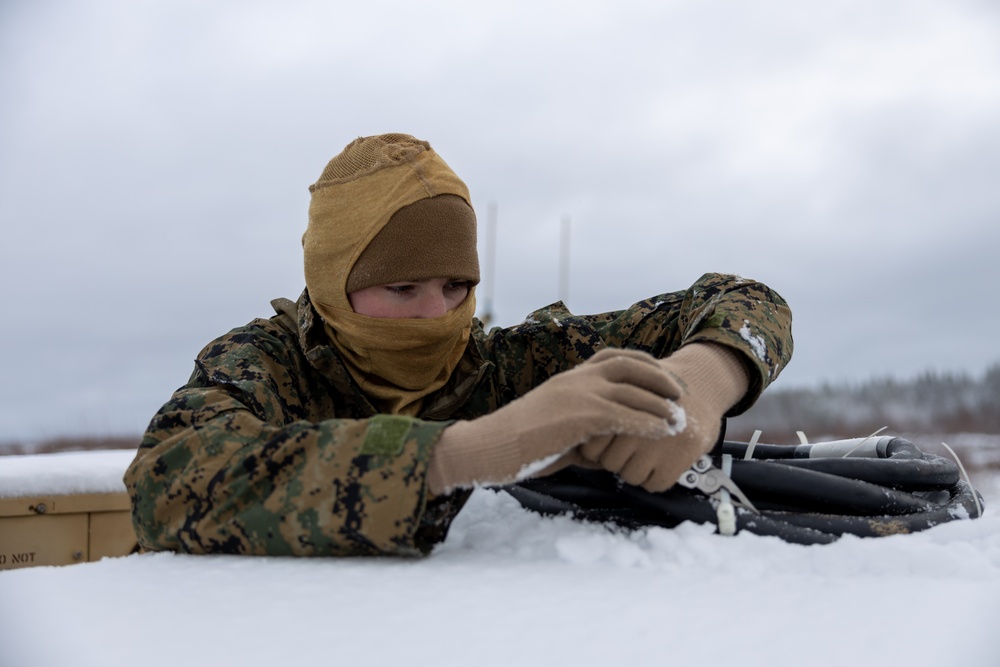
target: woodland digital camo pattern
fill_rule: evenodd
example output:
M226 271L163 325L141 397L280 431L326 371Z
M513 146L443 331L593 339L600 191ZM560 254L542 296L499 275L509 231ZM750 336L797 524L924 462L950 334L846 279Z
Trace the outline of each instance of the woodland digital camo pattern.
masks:
M425 482L429 456L440 432L454 420L480 417L517 398L555 374L575 366L605 347L636 348L662 358L686 343L709 340L741 351L751 371L751 389L732 414L745 410L788 363L792 353L791 314L783 299L763 284L733 276L706 273L690 290L653 297L622 311L590 316L573 316L561 302L532 313L521 325L485 332L476 320L468 350L447 386L429 396L419 419L378 414L357 388L324 335L322 325L305 292L296 304L285 299L273 302L280 315L239 327L209 344L198 356L193 374L154 417L125 479L133 504L133 523L143 549L203 553L333 556L383 554L414 555L427 553L444 538L451 522L468 497L468 491L431 499Z

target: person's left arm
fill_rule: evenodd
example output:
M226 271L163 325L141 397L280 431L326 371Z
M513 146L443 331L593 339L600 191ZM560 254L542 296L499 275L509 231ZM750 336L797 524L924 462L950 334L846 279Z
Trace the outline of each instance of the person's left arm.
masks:
M623 435L590 438L555 466L586 462L599 465L618 474L627 482L658 491L670 487L681 473L716 442L722 418L744 412L790 361L793 347L790 309L782 297L762 283L732 275L706 274L687 290L659 295L635 304L625 310L589 316L574 316L560 302L532 314L520 325L490 333L487 346L488 356L497 367L495 397L509 401L527 392L556 373L571 369L603 348L641 349L659 360L661 366L683 389L675 402L680 411L680 425L668 437L653 439Z
M483 413L526 393L552 376L578 365L601 349L622 348L642 350L660 359L668 358L684 346L694 343L714 343L732 351L746 368L749 378L747 391L728 413L735 414L746 410L787 365L792 355L791 312L781 296L762 283L732 275L710 273L703 276L686 290L658 295L638 302L623 310L593 315L574 315L560 301L534 312L521 323L508 328L491 330L483 342L482 355L496 366L492 404L480 406Z
M623 481L656 492L666 490L703 454L711 450L718 438L724 416L736 414L748 408L788 363L792 352L791 313L783 299L763 284L732 276L708 274L684 294L678 307L675 331L676 347L668 346L659 352L660 366L681 388L681 394L672 401L678 409L678 424L667 437L652 439L623 436L591 439L579 447L578 456L617 474ZM631 329L630 337L637 334L650 343L657 341L657 336L649 337L651 328L640 326Z
M779 294L763 283L733 275L710 273L704 275L685 291L665 294L639 302L625 310L597 316L586 316L607 346L646 350L661 360L669 357L685 346L695 343L713 343L734 352L748 371L747 391L728 411L728 415L739 414L749 408L767 386L775 380L791 359L793 351L792 316L789 306Z

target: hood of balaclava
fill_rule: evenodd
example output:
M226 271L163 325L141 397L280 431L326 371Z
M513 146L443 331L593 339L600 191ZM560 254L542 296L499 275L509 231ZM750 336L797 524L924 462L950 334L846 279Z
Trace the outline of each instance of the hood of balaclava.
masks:
M475 304L474 286L463 303L439 318L378 319L354 313L347 293L377 285L439 277L479 282L479 269L476 251L476 221L466 186L427 143L401 133L358 138L332 159L311 190L309 221L303 240L306 285L315 308L323 319L327 335L340 354L351 375L380 411L414 415L419 413L424 397L445 385L467 346Z

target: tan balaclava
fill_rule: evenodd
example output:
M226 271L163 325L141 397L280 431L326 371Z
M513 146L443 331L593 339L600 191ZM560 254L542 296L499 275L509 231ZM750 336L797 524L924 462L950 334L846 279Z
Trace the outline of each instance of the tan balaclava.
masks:
M476 222L467 187L427 143L401 133L358 138L331 160L318 181L310 187L309 223L303 239L306 284L314 307L324 320L326 332L357 384L381 412L418 415L424 397L443 386L457 365L468 342L475 306L474 285L480 280L476 246ZM437 318L392 319L367 317L353 312L347 293L374 286L430 278L468 281L472 286L466 299L458 307Z

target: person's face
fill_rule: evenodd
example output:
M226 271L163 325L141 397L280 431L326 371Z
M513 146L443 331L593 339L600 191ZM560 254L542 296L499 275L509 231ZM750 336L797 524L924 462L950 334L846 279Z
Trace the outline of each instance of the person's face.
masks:
M442 278L434 278L425 280L412 282L404 282L375 286L349 293L348 298L351 306L356 313L374 318L432 318L439 317L460 305L468 295L471 286L468 282Z

